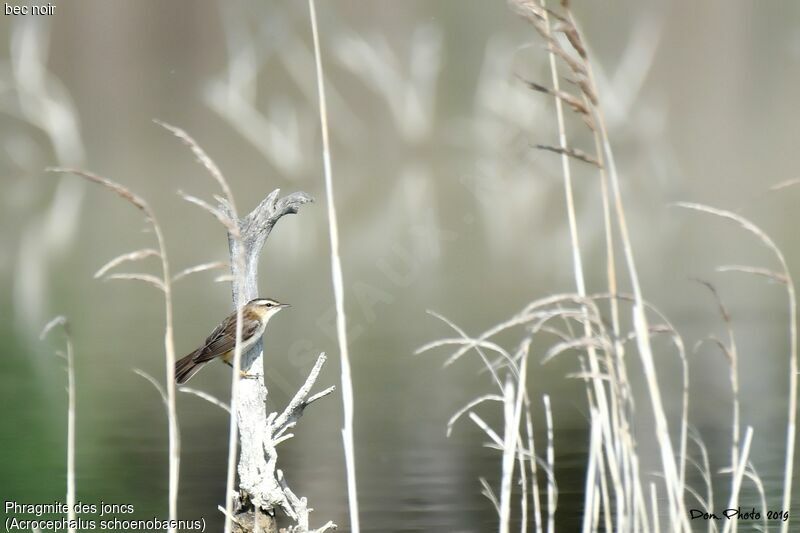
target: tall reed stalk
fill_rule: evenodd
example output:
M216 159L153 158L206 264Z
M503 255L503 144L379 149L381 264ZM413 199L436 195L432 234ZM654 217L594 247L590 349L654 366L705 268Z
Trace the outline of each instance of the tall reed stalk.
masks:
M563 99L558 96L561 92L556 54L551 46L548 55L557 121L561 164L563 177L575 281L577 293L582 298L586 297L586 291L580 243L578 232L572 181L571 159L568 153L568 144ZM599 415L591 418L593 424L600 422L604 437L601 441L606 448L606 459L609 463L609 470L617 496L617 517L620 522L624 517L626 509L619 503L624 502L622 482L617 455L612 448L613 444L611 421L617 419L609 407L605 383L600 377L600 364L595 347L589 344L587 348L588 360L592 377L591 381L594 392L594 400L597 404ZM543 14L543 25L546 37L552 42L552 33L549 15L546 6L545 0L542 0ZM583 321L585 338L591 338L593 334L587 313L587 319ZM610 248L606 253L610 259L614 253L611 237L607 237ZM612 270L609 275L609 285L616 277ZM611 404L617 404L616 399L612 397ZM613 367L609 365L606 372L611 372ZM609 233L610 227L606 224L606 232ZM613 291L616 287L610 286L608 290ZM614 392L613 387L609 392Z
M76 409L75 401L76 393L73 346L70 331L69 323L64 316L58 316L51 320L42 330L40 338L44 339L53 328L59 327L63 330L65 338L65 353L59 353L66 359L68 380L67 387L68 400L67 415L67 471L66 504L68 508L68 519L70 523L67 533L74 533L76 529L72 525L76 519L75 505L76 501L75 480L75 431Z
M165 349L166 396L165 401L168 421L169 441L169 482L168 501L170 522L177 521L177 506L180 459L180 440L175 401L175 378L174 374L175 356L173 329L172 282L165 241L161 227L154 213L146 201L121 185L98 175L79 170L60 168L49 168L52 172L73 174L100 185L113 192L141 211L154 232L157 243L157 250L145 249L123 254L111 260L96 273L95 277L105 277L109 279L129 280L143 282L161 291L164 299L165 317L164 345ZM142 260L152 256L159 257L161 266L161 277L139 273L106 273L122 263ZM177 530L173 527L169 527L170 533Z
M344 422L342 433L346 467L351 530L355 533L360 531L356 482L353 426L353 392L350 366L344 302L343 278L339 248L338 226L334 198L327 105L315 1L309 0L308 5L313 39L318 93L319 114L322 140L322 155L323 159L329 234L331 249L331 262L332 280L336 311L336 325L341 364L341 388Z

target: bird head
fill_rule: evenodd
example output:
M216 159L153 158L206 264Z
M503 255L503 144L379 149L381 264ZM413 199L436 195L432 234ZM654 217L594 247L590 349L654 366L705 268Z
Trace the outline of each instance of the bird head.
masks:
M267 320L272 316L282 309L291 306L288 304L284 304L270 298L257 298L250 301L246 306L246 307L254 312L263 320Z

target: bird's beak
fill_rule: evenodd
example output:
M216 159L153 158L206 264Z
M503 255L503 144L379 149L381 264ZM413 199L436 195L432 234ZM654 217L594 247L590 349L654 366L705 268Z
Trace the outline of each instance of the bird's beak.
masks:
M280 309L291 307L291 304L290 304L283 303L282 305L281 303L279 307L282 308Z

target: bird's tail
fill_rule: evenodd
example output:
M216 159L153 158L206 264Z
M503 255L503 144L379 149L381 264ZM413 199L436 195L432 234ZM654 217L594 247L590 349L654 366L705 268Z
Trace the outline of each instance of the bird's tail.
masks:
M194 361L195 356L197 355L195 351L178 360L175 364L175 375L176 383L180 385L186 382L201 369L205 362L201 362L199 363Z

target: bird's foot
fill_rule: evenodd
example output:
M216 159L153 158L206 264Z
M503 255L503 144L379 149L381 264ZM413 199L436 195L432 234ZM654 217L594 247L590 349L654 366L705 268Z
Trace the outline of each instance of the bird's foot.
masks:
M254 374L249 374L245 371L241 370L240 373L240 379L257 379L257 376Z

